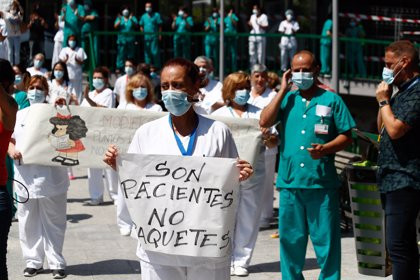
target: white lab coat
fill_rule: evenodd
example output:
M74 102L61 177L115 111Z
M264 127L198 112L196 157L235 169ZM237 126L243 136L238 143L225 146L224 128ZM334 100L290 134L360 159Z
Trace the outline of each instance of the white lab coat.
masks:
M230 256L218 258L195 257L176 255L171 255L143 250L139 245L137 248L137 254L141 261L142 277L146 280L165 280L169 279L176 280L186 279L193 275L197 276L190 279L211 280L226 280L230 278L229 271ZM181 155L168 120L169 116L166 116L145 124L138 129L135 134L128 150L129 153L150 154ZM196 132L197 136L193 156L201 156L231 158L235 158L238 156L237 149L230 131L223 123L211 120L198 114L199 122ZM184 145L189 141L190 136L182 137L180 135L180 139Z
M62 252L66 227L66 206L67 192L69 185L69 180L67 174L66 169L61 167L51 167L36 165L20 165L15 161L14 173L15 171L15 178L19 183L15 184L19 201L25 201L29 195L29 200L24 204L19 203L17 212L19 223L19 234L23 257L26 263L26 267L35 268L37 269L43 266L45 256L50 269L64 269L66 265ZM18 111L14 133L12 137L16 140L16 149L19 150L25 137L24 131L28 113L31 107ZM22 185L26 186L27 192L25 189Z
M75 91L71 84L71 82L67 83L65 83L65 82L61 85L57 83L56 79L51 80L53 81L48 81L49 89L48 101L50 104L54 104L57 98L58 97L65 98L67 103L68 104L69 104L71 96L72 95L77 96Z
M265 223L271 220L273 215L274 186L273 187L275 169L276 157L278 150L277 146L273 148L267 148L265 152L265 163L266 167L265 169L266 175L263 199L263 207L261 215L261 222ZM248 100L248 104L251 104L263 110L272 100L277 93L271 89L267 87L265 91L259 96L255 96L251 95L250 99ZM277 134L277 132L273 126L272 133Z
M231 264L233 266L238 266L246 268L249 266L259 231L259 224L263 200L265 173L265 158L264 153L265 147L261 145L259 156L254 167L255 171L252 177L248 180L241 183L240 196L237 212L235 232L233 240L233 246ZM225 106L212 113L211 115L227 117L260 119L261 109L249 104L246 111L240 117L235 111L229 107Z
M7 38L4 39L4 40L0 42L0 58L8 60L8 47ZM1 35L7 37L8 35L6 22L4 19L0 18L0 31Z
M77 95L79 103L81 103L83 98L82 94L83 90L82 83L83 79L82 64L80 64L76 61L76 57L80 61L84 61L88 58L85 52L81 47L76 47L74 50L69 47L64 47L61 51L59 55L59 59L66 62L69 78L72 86Z
M195 111L200 114L205 115L211 114L213 110L212 109L211 107L217 102L223 102L222 94L222 90L223 84L219 81L211 79L209 79L209 82L206 87L200 88L200 92L204 95L204 99L201 101L195 104L194 107Z
M31 76L38 75L43 76L47 78L48 78L48 73L47 69L43 68L37 69L35 67L31 67L26 69L30 74Z
M90 196L91 200L103 200L104 188L106 187L112 200L115 201L117 200L118 192L118 175L113 169L88 168L88 184ZM95 90L89 92L89 96L93 101L99 105L109 108L113 108L115 103L115 99L114 94L111 89L107 88L99 93ZM81 104L81 106L90 107L90 105L85 98ZM105 186L104 185L103 175L105 175Z
M261 64L265 64L266 48L266 37L260 36L250 36L248 40L249 40L249 47L250 65L252 66L257 63ZM251 34L264 34L265 30L261 27L268 27L268 19L266 15L262 14L258 17L254 13L250 18L250 22L252 27Z
M126 99L126 88L128 79L128 75L126 74L117 79L114 86L114 93L116 97L117 95L119 99L119 103L118 108L123 108L125 107L127 102Z
M52 64L51 66L52 70L54 66L59 60L59 56L62 49L63 40L64 38L64 34L63 30L64 30L65 23L62 16L58 16L58 28L59 28L54 37L54 46L52 60Z
M294 36L289 37L283 36L281 40L279 45L281 53L281 71L285 71L288 69L292 59L297 49L297 42ZM278 31L286 35L291 35L297 32L300 28L298 22L293 20L289 22L288 20L284 20L280 23Z
M117 224L120 230L130 230L131 232L132 226L132 220L128 211L127 205L120 187L119 188L120 184L118 181L118 192L116 204L117 214ZM162 112L162 108L160 105L152 103L148 103L145 108L145 110L148 110L156 112ZM118 106L118 109L133 110L141 110L141 108L132 103L126 103L124 107Z

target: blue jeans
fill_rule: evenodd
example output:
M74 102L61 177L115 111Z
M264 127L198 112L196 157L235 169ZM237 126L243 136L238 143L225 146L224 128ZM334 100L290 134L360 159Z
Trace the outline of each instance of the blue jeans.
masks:
M416 228L416 219L420 209L420 190L416 190L408 187L382 194L381 197L386 219L386 245L391 259L393 276L393 280L419 279L419 255L417 243Z
M11 215L12 211L11 202L11 198L7 190L6 186L0 186L0 280L8 280L7 271L6 258L7 248L7 244L8 234L10 229L11 223Z

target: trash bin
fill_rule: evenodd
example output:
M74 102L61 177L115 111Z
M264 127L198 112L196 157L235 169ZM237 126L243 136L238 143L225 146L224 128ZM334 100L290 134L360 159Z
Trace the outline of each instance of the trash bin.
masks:
M371 167L357 166L353 165L348 165L346 169L351 206L353 218L352 219L358 266L358 271L360 274L385 277L391 274L391 266L386 252L385 241L385 216L381 205L380 194L376 180L376 173L377 167Z

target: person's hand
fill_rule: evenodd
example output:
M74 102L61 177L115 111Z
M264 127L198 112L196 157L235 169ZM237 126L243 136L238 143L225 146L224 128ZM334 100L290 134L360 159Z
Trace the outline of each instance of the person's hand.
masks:
M83 93L85 99L90 99L89 96L89 92L90 90L89 85L86 85Z
M280 90L281 92L285 92L289 91L292 85L292 82L290 80L292 76L292 71L293 70L289 69L287 71L283 73L281 84Z
M239 169L240 170L239 181L243 181L249 179L247 178L251 177L254 171L253 170L253 166L252 168L251 164L244 160L238 158L237 161L237 166Z
M376 98L378 102L390 99L392 94L392 85L387 84L386 82L382 81L378 86L376 90Z
M112 144L110 145L109 145L104 157L103 161L108 165L115 170L116 170L116 159L118 155L118 151L117 146L116 146Z
M79 105L79 103L76 95L74 94L70 94L70 97L69 104Z
M317 160L321 158L326 155L325 154L324 145L320 144L311 144L312 148L307 148L308 152L309 152L312 159Z
M22 155L20 151L18 151L14 148L10 148L12 149L9 149L8 153L10 157L14 160L18 160L22 159Z
M55 101L55 105L58 106L63 106L67 105L66 103L66 99L62 97L57 97L57 99Z
M185 12L184 11L183 17L185 20L188 16L189 15Z
M172 14L171 16L174 22L176 20L177 16L178 15Z

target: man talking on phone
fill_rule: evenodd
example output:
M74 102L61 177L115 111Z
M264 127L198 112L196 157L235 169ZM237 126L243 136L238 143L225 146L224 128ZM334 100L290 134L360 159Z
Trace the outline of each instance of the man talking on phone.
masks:
M310 236L321 270L319 279L340 279L341 257L339 203L339 189L340 185L334 164L334 154L343 149L351 143L351 129L355 127L355 123L349 111L340 97L334 93L318 87L316 82L319 71L314 54L308 51L303 50L293 56L291 68L284 73L282 79L281 89L268 106L262 112L260 122L261 127L271 127L280 121L281 125L280 135L281 139L279 170L276 185L280 190L279 227L281 270L283 279L299 280L303 278L302 270L304 265L308 236ZM292 82L295 86L296 90L290 90Z

